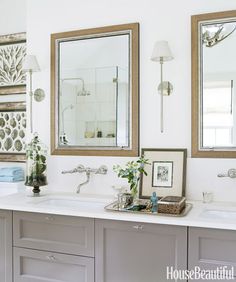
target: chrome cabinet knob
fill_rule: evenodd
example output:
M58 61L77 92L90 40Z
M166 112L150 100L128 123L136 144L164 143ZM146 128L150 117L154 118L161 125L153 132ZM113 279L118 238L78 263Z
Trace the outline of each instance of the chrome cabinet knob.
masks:
M56 257L52 255L48 255L50 256L46 256L47 259L51 261L55 261L56 259Z
M46 216L45 219L47 221L54 221L56 219L52 216Z
M139 230L143 230L144 228L144 226L142 225L135 225L134 224L133 229Z

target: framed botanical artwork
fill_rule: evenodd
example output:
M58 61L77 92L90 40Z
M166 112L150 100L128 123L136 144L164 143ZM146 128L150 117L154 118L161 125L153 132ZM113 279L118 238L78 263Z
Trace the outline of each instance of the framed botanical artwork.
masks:
M26 140L25 142L26 119L26 102L6 102L4 103L0 103L0 161L7 161L22 162L26 160L25 152Z
M26 33L16 33L18 34L13 34L0 36L0 95L15 94L24 94L26 91L26 75L22 69L23 61L26 55Z
M155 187L166 187L171 188L173 185L173 161L155 161L153 162L152 171L152 186Z
M147 159L148 159L150 164L145 166L145 168L147 175L142 174L140 181L139 198L149 198L155 191L158 197L171 196L185 196L186 174L186 169L187 149L162 149L146 148L142 150L142 155Z

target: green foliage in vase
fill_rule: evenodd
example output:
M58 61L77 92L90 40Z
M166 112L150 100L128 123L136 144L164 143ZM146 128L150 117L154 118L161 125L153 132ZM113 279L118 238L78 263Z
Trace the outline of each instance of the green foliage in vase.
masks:
M29 165L29 169L28 174L26 178L26 183L24 183L28 186L42 186L47 184L47 180L45 175L43 174L46 170L47 165L46 164L46 160L45 153L42 149L40 142L37 135L33 137L33 139L29 144L27 149L26 150L26 155Z
M150 162L149 164L148 159L146 159L142 156L136 161L131 161L127 162L126 166L123 168L119 165L117 165L113 166L113 170L118 174L118 177L122 178L126 178L130 186L130 190L133 195L136 195L138 191L138 185L140 178L141 174L147 175L147 173L145 170L145 165L150 165Z

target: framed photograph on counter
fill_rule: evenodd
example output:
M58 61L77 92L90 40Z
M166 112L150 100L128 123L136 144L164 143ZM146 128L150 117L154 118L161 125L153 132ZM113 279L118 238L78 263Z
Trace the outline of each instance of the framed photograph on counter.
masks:
M147 176L142 173L140 181L139 198L149 198L155 191L158 197L171 196L185 196L186 174L186 169L187 149L166 149L144 148L142 151L142 156L149 160L150 165L146 165L145 169L147 172Z

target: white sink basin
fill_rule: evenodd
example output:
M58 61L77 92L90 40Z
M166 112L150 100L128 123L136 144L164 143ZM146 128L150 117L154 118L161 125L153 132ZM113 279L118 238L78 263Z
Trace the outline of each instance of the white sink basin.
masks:
M73 209L88 210L88 211L92 209L103 208L106 204L106 202L101 200L81 198L79 199L68 198L50 197L51 198L43 199L41 200L34 204L38 206L57 207L68 208Z
M200 215L201 218L216 219L232 220L236 220L236 211L234 210L230 210L212 209L205 209Z

